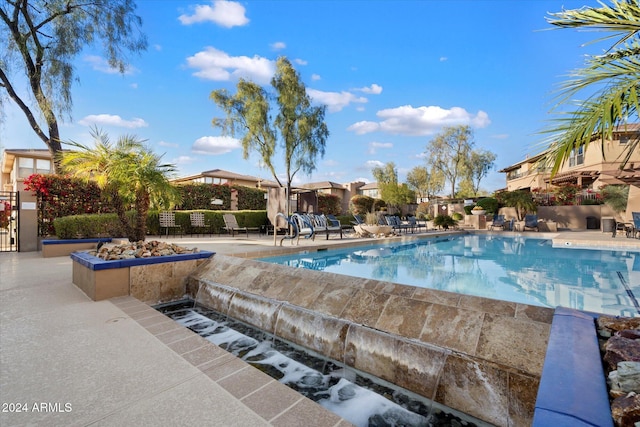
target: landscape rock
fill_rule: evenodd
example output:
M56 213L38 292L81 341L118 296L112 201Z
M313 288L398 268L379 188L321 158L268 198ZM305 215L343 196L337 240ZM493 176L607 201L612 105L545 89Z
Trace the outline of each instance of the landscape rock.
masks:
M116 245L104 245L95 251L89 251L89 254L105 260L114 260L138 258L145 258L159 256L165 256L181 254L196 253L200 251L196 248L191 249L174 244L158 241L138 242Z
M597 322L598 332L600 336L607 338L615 334L615 332L626 330L640 330L640 318L628 318L603 315L598 318Z
M636 426L636 423L640 422L640 395L635 393L629 393L628 395L614 399L611 406L612 414L615 425L619 427L632 427Z
M618 363L618 369L610 373L608 379L609 377L610 394L614 397L618 397L633 392L640 394L640 362L628 361L623 361Z
M618 363L624 361L635 361L640 362L640 339L630 339L616 334L608 340L605 346L605 352L603 360L609 364L610 371L617 369Z

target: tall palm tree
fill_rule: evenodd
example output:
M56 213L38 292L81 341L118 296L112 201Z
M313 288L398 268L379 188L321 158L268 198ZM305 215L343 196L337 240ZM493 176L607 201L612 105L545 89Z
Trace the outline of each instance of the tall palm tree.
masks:
M118 138L115 144L111 142L107 134L97 129L91 131L94 141L94 147L75 142L67 142L73 148L60 154L60 164L64 171L75 177L93 181L107 194L111 201L124 231L130 241L145 240L147 214L151 206L165 207L178 200L178 192L168 181L169 175L175 171L174 165L160 163L161 157L154 154L145 146L143 141L128 135ZM134 206L136 212L134 225L130 224L125 211Z
M640 90L640 6L637 0L611 0L611 7L600 2L600 8L586 8L550 13L547 21L558 28L584 28L590 30L612 32L595 41L614 39L613 44L605 54L588 57L584 68L572 71L570 77L562 86L556 99L557 103L552 111L556 116L545 131L549 136L544 142L550 146L546 160L553 165L551 175L555 175L562 165L571 155L572 151L583 145L585 150L589 143L599 139L602 146L607 138L611 140L615 129L628 123L638 121L638 94ZM640 147L638 138L627 144L623 165L627 162L632 153ZM577 94L592 91L584 102L576 99ZM570 111L558 111L568 103L578 107Z

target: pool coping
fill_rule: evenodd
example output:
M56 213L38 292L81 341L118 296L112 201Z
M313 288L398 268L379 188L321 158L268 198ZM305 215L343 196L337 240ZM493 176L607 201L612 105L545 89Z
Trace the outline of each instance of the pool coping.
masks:
M613 427L613 422L603 367L597 336L595 321L599 315L558 306L554 314L542 373L536 401L532 426L539 427L559 425Z

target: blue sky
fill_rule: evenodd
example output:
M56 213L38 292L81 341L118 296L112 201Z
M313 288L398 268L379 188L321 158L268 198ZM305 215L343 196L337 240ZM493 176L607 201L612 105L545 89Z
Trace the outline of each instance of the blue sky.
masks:
M295 183L327 181L343 183L359 180L372 182L371 167L394 161L403 182L409 169L425 164L424 151L430 140L446 126L468 124L473 128L476 147L496 153L496 167L480 186L489 192L506 186L505 176L497 171L540 151L540 130L545 126L554 91L570 70L582 66L586 54L602 53L603 45L584 43L598 38L598 34L551 28L544 19L548 12L598 5L597 0L567 1L520 0L478 1L249 1L245 2L138 0L137 14L143 19L142 31L148 36L149 50L129 57L131 66L124 76L108 68L98 49L87 48L74 63L79 82L73 84L73 117L61 126L62 139L90 143L89 131L93 125L107 131L112 139L124 134L139 136L166 161L177 164L180 177L218 168L272 180L270 173L260 167L256 155L244 161L239 143L211 126L211 120L223 114L208 97L211 91L224 88L234 92L238 76L269 86L277 57L286 56L294 64L314 101L327 105L326 122L330 131L325 156L317 161L317 169L311 176L296 174ZM0 144L5 148L46 148L31 129L21 112L8 102L0 132ZM283 173L282 161L277 170Z

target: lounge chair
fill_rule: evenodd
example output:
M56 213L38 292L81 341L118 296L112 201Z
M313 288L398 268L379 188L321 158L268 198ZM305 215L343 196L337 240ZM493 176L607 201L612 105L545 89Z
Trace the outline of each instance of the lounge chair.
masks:
M248 238L248 227L240 227L235 216L232 214L223 214L223 218L225 225L225 229L227 232L232 234L232 238L234 236L236 231L241 233L243 230Z
M494 227L498 227L502 229L503 231L506 229L505 216L503 215L495 214L493 218L493 220L489 227L493 231ZM536 221L536 228L537 226L537 219Z
M640 212L632 212L633 226L630 237L636 238L640 238Z
M412 233L416 231L416 229L419 233L422 226L416 219L414 216L408 216L407 219L407 221Z
M205 220L205 216L203 212L190 212L190 219L192 232L195 231L201 231L206 230L211 237L213 230L213 226Z
M330 220L327 216L323 215L308 215L311 219L312 224L316 232L322 232L326 233L326 240L329 240L329 233L339 233L341 240L342 238L342 228L338 219Z
M353 214L355 221L352 221L353 226L354 225L358 225L365 224L365 222L361 217L359 214Z
M296 242L300 241L299 240L300 236L304 236L306 239L310 238L315 241L315 231L312 220L309 215L303 214L294 213L290 218L290 222L295 226Z
M523 231L525 231L529 228L530 229L534 229L537 231L539 231L538 223L538 219L537 215L531 214L526 214L525 217L524 227Z
M175 216L175 212L169 211L164 211L159 213L160 232L162 233L162 229L165 229L165 235L168 236L170 228L172 231L175 236L176 231L181 230L181 226L178 224L176 224ZM181 234L182 236L182 231Z

